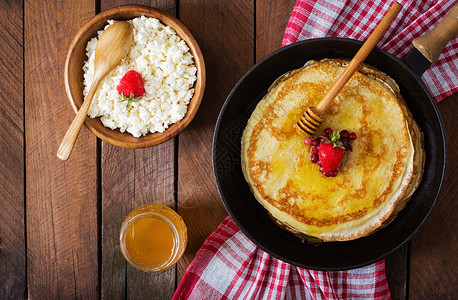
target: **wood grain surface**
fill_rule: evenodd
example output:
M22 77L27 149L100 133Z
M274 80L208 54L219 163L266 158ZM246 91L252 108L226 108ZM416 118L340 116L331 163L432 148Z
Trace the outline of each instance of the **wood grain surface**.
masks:
M95 298L98 294L97 205L96 138L85 129L81 131L71 160L62 163L56 156L57 148L74 115L64 91L63 80L63 67L67 49L74 34L94 13L94 1L26 1L24 9L25 57L25 127L26 149L26 212L27 240L27 279L29 296L37 299L50 298Z
M0 6L0 13L3 17L8 14L8 18L0 17L0 37L3 46L0 52L0 76L4 79L0 81L0 129L0 176L0 202L1 206L0 213L0 280L1 284L0 293L0 299L21 299L26 293L26 258L24 193L25 189L24 172L24 153L23 98L23 5L21 1L11 1L7 2L1 1Z
M181 21L188 27L199 43L204 56L207 68L207 84L205 94L200 108L193 122L179 135L178 178L178 211L187 225L189 238L187 250L178 264L178 281L180 281L187 267L193 259L197 251L205 240L216 228L227 215L216 188L212 170L211 153L211 146L214 127L221 107L230 91L237 81L253 64L254 42L254 7L252 1L211 1L181 0L179 16Z
M117 147L101 141L101 184L102 188L101 199L101 255L102 259L101 274L101 297L107 299L121 299L125 298L138 299L170 299L176 287L176 266L159 273L145 273L134 268L127 263L120 252L119 243L119 233L122 222L129 212L140 205L148 203L160 203L176 209L174 190L175 184L175 138L160 145L145 149L134 150ZM174 13L176 5L174 1L130 1L129 4L147 5ZM117 1L102 0L100 7L101 11L126 3Z
M386 276L387 280L389 286L392 299L407 299L408 272L409 262L409 244L403 246L385 259Z
M211 161L213 131L219 111L231 89L247 70L266 55L280 47L284 31L295 1L240 0L226 1L200 0L137 0L128 2L123 0L27 1L0 1L0 13L9 17L1 18L0 71L0 153L0 256L0 299L72 299L76 298L89 299L170 299L188 266L204 241L227 215L216 188ZM97 13L121 4L142 4L158 8L177 16L189 29L201 47L207 67L207 85L200 109L188 128L173 139L154 147L140 150L119 148L98 140L84 127L81 132L70 159L64 163L55 156L59 144L74 115L64 91L63 76L66 52L74 35L81 26ZM431 216L410 243L386 258L387 277L393 299L457 299L456 216L455 212L457 195L458 144L453 137L457 126L458 93L439 103L447 131L449 160L446 183L442 194ZM121 223L131 210L144 203L161 203L178 210L189 228L189 245L183 257L175 267L160 273L147 273L136 270L125 261L119 249L119 232Z
M293 8L296 1L294 0L275 1L263 0L256 0L256 37L255 42L256 44L255 63L277 49L281 47L282 43L283 35Z
M446 181L441 195L431 215L420 230L411 241L409 299L458 299L458 287L457 283L458 275L457 267L458 263L458 244L457 240L458 224L457 216L458 182L458 141L454 136L458 127L457 117L458 105L458 94L454 94L440 102L438 106L443 118L448 140L448 160Z

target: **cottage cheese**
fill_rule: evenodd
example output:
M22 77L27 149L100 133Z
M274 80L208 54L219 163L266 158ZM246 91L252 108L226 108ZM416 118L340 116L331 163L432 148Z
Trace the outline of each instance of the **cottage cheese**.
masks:
M187 111L187 106L194 93L193 85L196 80L196 69L193 58L186 43L178 36L172 28L164 25L157 19L142 16L129 21L133 25L134 41L128 56L102 81L95 95L87 116L92 118L100 117L103 125L112 129L118 129L122 132L127 131L135 137L139 137L150 132L163 132L172 124L182 119ZM133 102L131 108L127 109L126 102L121 102L122 98L118 93L116 88L124 74L131 70L135 70L141 74L144 82L145 94L139 102ZM94 61L95 51L98 39L105 29L116 21L110 20L104 30L98 32L98 37L90 40L87 45L86 52L88 59L83 66L84 76L84 97L88 93L94 74Z

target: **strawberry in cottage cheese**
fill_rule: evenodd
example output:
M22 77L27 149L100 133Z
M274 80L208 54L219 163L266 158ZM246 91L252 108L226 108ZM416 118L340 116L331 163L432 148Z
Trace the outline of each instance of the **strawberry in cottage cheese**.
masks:
M133 25L134 35L134 42L128 55L101 83L87 115L92 118L99 117L104 125L112 129L118 129L122 132L127 131L135 137L139 137L150 132L163 132L172 124L182 119L186 114L188 105L194 93L194 84L196 80L196 69L193 57L185 41L180 38L172 28L163 24L157 19L142 16L129 21ZM138 101L132 101L129 107L118 92L117 87L125 74L133 69L140 74L143 80L145 93ZM86 52L88 59L83 66L84 76L84 86L83 95L87 96L94 73L94 61L95 51L98 39L104 30L98 32L98 37L90 40L87 45ZM116 21L110 20L105 29Z

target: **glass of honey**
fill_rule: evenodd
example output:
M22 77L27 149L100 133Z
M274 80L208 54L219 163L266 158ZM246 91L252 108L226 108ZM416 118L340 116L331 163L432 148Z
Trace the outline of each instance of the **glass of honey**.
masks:
M120 234L120 245L122 254L129 263L136 268L143 271L162 271L174 265L180 258L185 250L187 242L187 228L183 220L175 211L168 207L160 204L148 204L137 207L126 218L122 224Z

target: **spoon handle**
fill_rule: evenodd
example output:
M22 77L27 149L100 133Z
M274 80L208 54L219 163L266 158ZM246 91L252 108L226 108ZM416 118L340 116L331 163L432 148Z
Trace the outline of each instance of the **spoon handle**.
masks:
M100 81L96 82L94 81L91 85L91 87L81 107L73 120L64 137L57 152L57 157L62 160L67 160L72 151L82 126L86 117L94 96L96 92L99 85Z
M394 2L390 9L357 53L322 100L316 107L316 112L320 115L324 114L331 103L350 78L355 72L360 64L364 61L388 28L391 23L396 17L402 7L398 2Z

